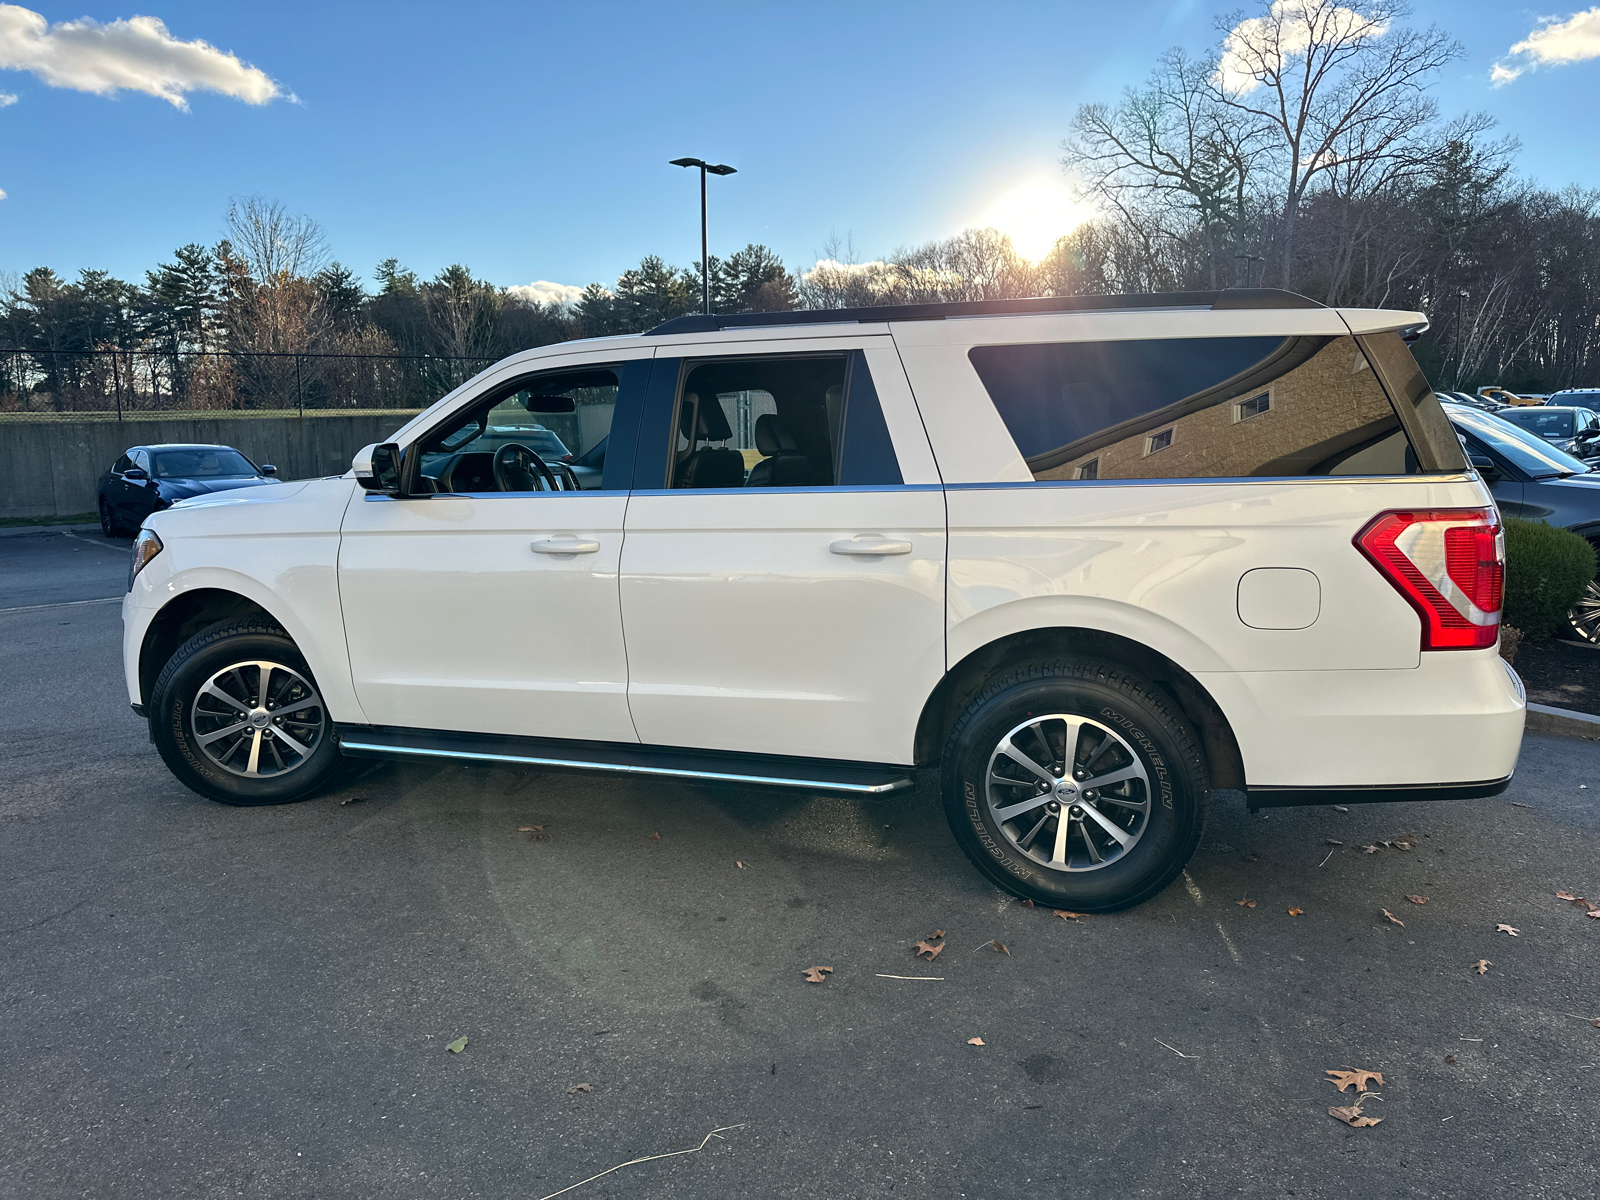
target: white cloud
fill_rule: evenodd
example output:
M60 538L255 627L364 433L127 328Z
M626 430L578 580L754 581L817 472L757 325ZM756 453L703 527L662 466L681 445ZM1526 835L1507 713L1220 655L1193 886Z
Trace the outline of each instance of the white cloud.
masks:
M7 198L7 193L2 189L0 189L0 200L3 200Z
M0 92L0 108L5 108L18 102L18 96L14 94Z
M1499 62L1494 64L1491 73L1491 81L1494 86L1502 86L1513 81L1530 68L1548 65L1560 65L1600 58L1600 6L1574 14L1563 22L1553 17L1543 19L1538 27L1523 40L1513 45L1508 53L1511 63Z
M584 289L578 286L539 280L526 285L516 285L507 289L510 294L530 303L567 305L575 303L580 297Z
M1243 20L1229 32L1214 80L1228 93L1242 96L1262 85L1261 70L1281 71L1291 56L1304 53L1311 44L1313 27L1319 43L1381 36L1389 30L1387 21L1372 21L1355 10L1323 0L1275 0L1266 16Z
M144 92L187 110L186 92L201 90L218 92L256 105L283 95L278 85L262 71L201 40L183 41L174 38L160 19L140 15L103 24L88 18L49 24L44 16L18 5L0 4L0 69L27 70L51 86L110 96L124 90Z
M897 268L881 260L875 260L863 263L845 263L829 258L818 260L813 267L801 274L804 282L820 286L843 287L858 281L864 284L869 291L876 292L886 291L895 286Z

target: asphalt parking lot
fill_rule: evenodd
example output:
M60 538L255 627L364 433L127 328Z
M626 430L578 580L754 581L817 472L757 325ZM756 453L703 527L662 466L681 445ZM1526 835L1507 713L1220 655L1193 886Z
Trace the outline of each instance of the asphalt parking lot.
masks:
M1246 812L1239 798L1221 798L1187 877L1133 912L1071 921L1021 906L980 880L950 841L929 780L909 800L875 802L466 768L386 764L336 794L295 806L232 810L194 796L170 778L125 701L117 603L124 586L127 544L81 531L0 538L0 1000L8 1037L0 1069L0 1196L547 1197L631 1158L705 1148L628 1166L564 1193L574 1197L1593 1196L1599 1193L1600 1027L1600 922L1554 892L1600 897L1600 743L1530 735L1513 789L1489 801ZM1361 1129L1330 1119L1330 1068L1381 1071ZM938 928L948 935L936 961L916 960L911 946ZM801 977L817 964L834 968L822 985ZM1411 833L1415 850L1379 845Z

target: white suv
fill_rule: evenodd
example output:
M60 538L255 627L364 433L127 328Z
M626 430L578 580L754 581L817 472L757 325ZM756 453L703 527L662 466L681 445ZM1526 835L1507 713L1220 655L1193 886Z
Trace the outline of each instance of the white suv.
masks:
M1419 313L1331 309L1286 292L1223 291L673 319L647 334L547 346L504 359L357 457L352 474L185 502L149 518L138 542L124 614L128 693L170 768L195 791L233 805L298 800L329 784L347 757L464 760L875 795L911 787L913 766L938 766L954 836L984 875L1019 896L1088 912L1134 905L1168 885L1196 847L1210 790L1243 789L1251 806L1491 796L1507 786L1523 734L1524 693L1496 652L1504 559L1497 513L1405 345ZM503 432L536 423L588 465L583 476Z

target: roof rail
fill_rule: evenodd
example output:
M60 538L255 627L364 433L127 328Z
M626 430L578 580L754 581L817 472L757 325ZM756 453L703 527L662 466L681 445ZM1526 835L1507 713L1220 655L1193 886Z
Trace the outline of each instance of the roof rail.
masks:
M1259 288L1161 293L1041 297L818 310L676 316L647 331L645 335L694 334L738 328L824 324L935 320L977 316L1150 309L1197 308L1220 310L1325 308L1323 304L1287 290Z

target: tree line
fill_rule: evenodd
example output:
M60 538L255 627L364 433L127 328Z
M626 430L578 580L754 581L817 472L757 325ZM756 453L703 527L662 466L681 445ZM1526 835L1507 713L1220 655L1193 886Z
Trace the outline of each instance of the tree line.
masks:
M1329 304L1423 310L1433 322L1417 353L1438 387L1470 389L1489 382L1527 391L1600 384L1600 191L1571 188L1552 192L1514 172L1516 145L1480 114L1444 119L1429 88L1463 50L1441 30L1405 28L1403 7L1355 0L1278 0L1250 19L1229 18L1210 54L1164 53L1143 85L1077 110L1061 158L1103 214L1061 238L1041 261L1024 259L1001 231L975 228L866 262L834 238L809 270L793 271L769 248L755 244L710 264L712 306L720 313L1057 295L1280 286ZM0 407L75 407L74 396L106 396L114 388L179 407L276 407L291 393L319 407L423 404L505 354L555 341L638 332L700 307L701 273L649 255L609 286L592 283L570 304L541 303L480 279L459 263L424 281L392 257L377 265L373 289L331 256L320 227L277 202L253 196L230 207L219 243L184 245L136 285L90 269L71 282L42 266L0 287L0 352L7 351Z

